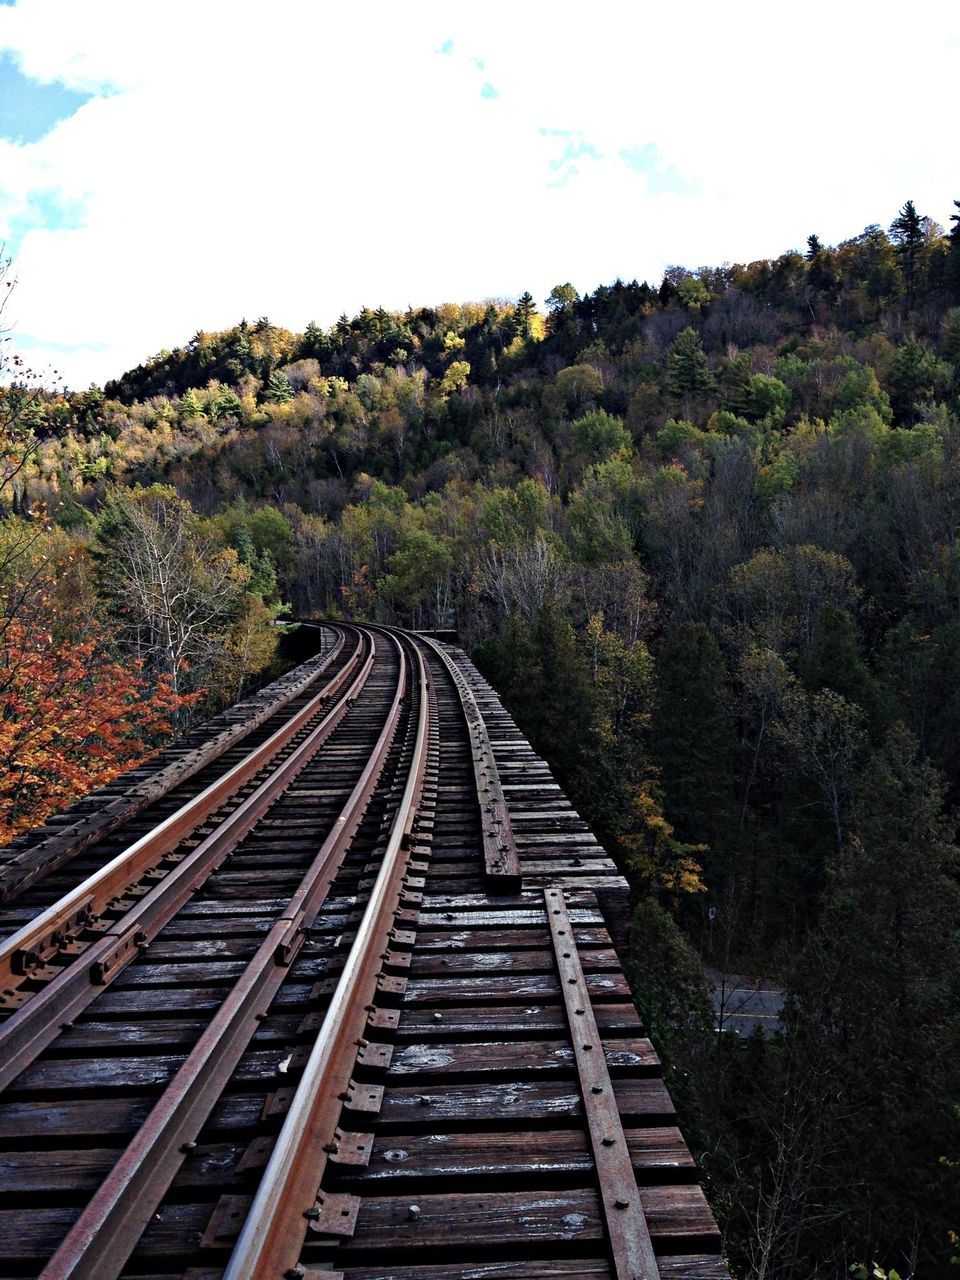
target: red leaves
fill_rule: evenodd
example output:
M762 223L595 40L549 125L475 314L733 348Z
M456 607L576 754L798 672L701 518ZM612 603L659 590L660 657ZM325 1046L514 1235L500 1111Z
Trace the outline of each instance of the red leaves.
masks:
M142 760L170 730L171 715L194 699L173 694L166 679L157 684L141 675L138 664L117 662L111 655L108 635L95 627L87 631L82 641L55 640L47 629L28 628L16 619L3 619L0 649L0 846L19 831L39 824L45 817Z

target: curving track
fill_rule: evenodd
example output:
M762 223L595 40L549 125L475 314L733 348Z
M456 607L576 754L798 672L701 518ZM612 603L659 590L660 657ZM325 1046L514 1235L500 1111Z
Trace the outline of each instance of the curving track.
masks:
M612 945L622 940L626 884L462 653L417 635L343 624L320 627L321 655L147 771L139 771L0 859L0 1085L0 1275L208 1280L283 1277L312 1280L478 1280L562 1277L726 1280L717 1233Z

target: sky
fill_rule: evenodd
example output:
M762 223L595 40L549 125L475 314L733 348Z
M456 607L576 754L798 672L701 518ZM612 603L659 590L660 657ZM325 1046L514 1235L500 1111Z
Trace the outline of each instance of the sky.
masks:
M581 293L618 278L659 281L666 266L748 261L803 247L809 233L835 244L872 223L889 224L906 199L944 225L960 195L960 152L956 140L956 86L960 60L960 4L935 0L914 11L851 0L805 3L609 0L502 0L388 3L384 0L13 0L0 0L0 235L18 281L7 312L15 342L36 370L57 369L72 389L103 382L202 329L215 330L263 316L294 331L381 304L389 309L532 293L541 305L554 284L571 281Z

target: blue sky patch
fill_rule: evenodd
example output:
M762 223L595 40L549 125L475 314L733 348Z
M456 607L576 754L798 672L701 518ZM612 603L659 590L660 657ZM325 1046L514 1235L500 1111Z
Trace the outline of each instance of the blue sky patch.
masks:
M500 96L498 90L488 81L483 84L480 93L481 97L488 99L496 99Z
M39 229L54 231L75 230L85 226L86 206L84 200L68 197L57 191L48 189L34 191L27 196L26 205L10 217L7 224L7 249L16 255L24 235L29 231Z
M439 50L441 54L449 56L452 52L454 47L454 42L452 38L448 38L440 45Z
M74 91L56 83L42 83L23 74L9 53L1 53L0 58L0 137L15 144L36 142L48 133L56 124L72 115L94 95Z
M665 166L661 152L654 143L619 150L619 157L627 167L646 176L650 195L670 193L689 196L697 194L699 190L699 184L683 178L673 166Z
M563 187L581 172L579 161L586 159L595 161L603 158L595 145L585 140L582 134L569 130L541 129L540 134L545 137L561 139L565 142L562 153L550 161L550 168L558 177L547 185L553 187Z

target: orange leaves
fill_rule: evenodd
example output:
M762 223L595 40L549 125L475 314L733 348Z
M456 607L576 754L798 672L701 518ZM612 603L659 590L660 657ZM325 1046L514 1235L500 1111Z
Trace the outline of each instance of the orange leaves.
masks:
M17 619L4 619L0 649L0 846L19 831L38 824L43 818L142 760L170 730L171 715L192 700L172 694L168 680L156 685L141 674L138 663L116 661L111 655L108 635L92 627L82 641L54 640L48 630L26 626Z
M652 889L662 889L674 894L686 894L704 892L706 888L701 876L701 867L695 856L705 853L707 846L682 843L675 837L673 828L663 815L660 799L650 779L645 779L639 786L630 788L632 829L621 838L630 870Z

